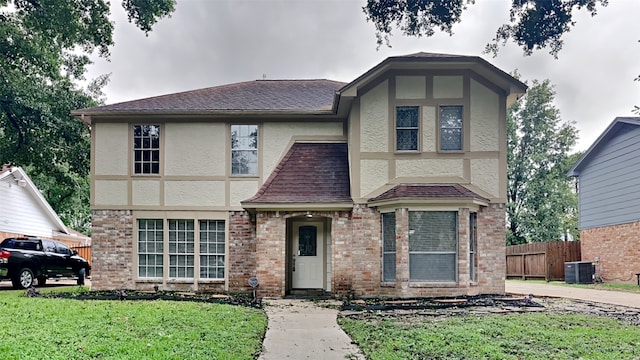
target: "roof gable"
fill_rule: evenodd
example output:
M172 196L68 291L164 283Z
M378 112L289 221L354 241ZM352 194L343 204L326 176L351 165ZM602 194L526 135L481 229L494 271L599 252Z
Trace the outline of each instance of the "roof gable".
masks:
M338 203L351 202L348 160L348 149L346 143L294 143L255 196L242 202L243 207L260 204L325 203Z
M616 117L612 122L586 151L567 173L568 176L579 176L581 171L600 151L620 130L627 126L637 127L640 126L640 117Z

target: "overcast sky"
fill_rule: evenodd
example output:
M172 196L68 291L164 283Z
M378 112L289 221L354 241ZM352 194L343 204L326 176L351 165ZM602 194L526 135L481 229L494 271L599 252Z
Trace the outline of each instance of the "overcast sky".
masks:
M421 51L480 56L508 73L517 69L523 80L548 79L555 85L557 106L564 120L574 121L580 133L576 150L586 150L616 116L632 116L633 105L640 105L640 82L633 81L640 73L640 0L612 0L608 7L600 8L595 18L583 13L576 17L577 25L563 37L565 44L556 61L546 50L527 57L513 43L502 48L497 58L482 53L485 44L492 39L498 26L507 21L511 0L478 0L463 14L462 23L454 25L454 35L438 34L429 38L407 38L396 32L391 39L392 49L384 46L377 50L374 25L367 22L361 9L367 0L179 0L171 18L161 20L148 36L128 22L119 1L112 1L112 18L116 25L110 63L97 59L87 76L91 78L111 72L110 81L104 90L109 104L164 94L257 79L300 79L321 78L349 82L389 56L404 55Z

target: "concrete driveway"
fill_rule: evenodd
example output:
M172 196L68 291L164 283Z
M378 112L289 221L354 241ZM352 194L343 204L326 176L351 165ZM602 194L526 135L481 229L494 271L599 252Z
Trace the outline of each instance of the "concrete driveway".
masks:
M629 307L640 308L640 294L614 291L599 290L578 288L569 286L556 285L536 283L524 281L506 281L505 286L508 294L526 295L531 294L538 297L557 297L604 303Z

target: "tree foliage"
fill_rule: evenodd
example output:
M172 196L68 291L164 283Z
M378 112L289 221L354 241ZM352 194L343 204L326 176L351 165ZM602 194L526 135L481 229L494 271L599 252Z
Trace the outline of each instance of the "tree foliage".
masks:
M552 55L557 56L563 45L562 36L569 31L575 24L573 18L576 10L587 10L592 16L597 14L597 5L608 6L608 0L512 0L510 14L510 22L498 27L495 38L487 45L485 51L496 55L500 46L511 40L523 49L524 53L530 55L534 50L549 48ZM367 0L367 4L363 9L367 19L373 23L376 29L378 47L384 43L390 45L389 37L392 33L394 26L400 29L405 36L432 36L437 29L449 34L453 35L453 25L460 22L462 14L469 6L474 4L476 0Z
M109 3L103 0L0 0L0 162L24 167L54 209L66 223L75 228L86 231L89 225L89 168L90 136L83 124L70 116L71 110L97 105L101 94L100 89L107 79L101 76L84 89L76 85L83 79L92 53L108 58L109 47L113 45L113 24L109 19ZM173 12L175 0L125 0L123 4L131 21L147 33L156 20Z
M508 151L507 155L508 169L508 201L507 208L508 220L507 243L511 245L529 242L555 241L577 236L577 197L572 188L572 180L565 176L578 155L569 156L569 152L575 144L578 132L572 123L562 121L558 110L553 104L555 93L548 79L542 82L533 81L528 93L510 108L507 115Z

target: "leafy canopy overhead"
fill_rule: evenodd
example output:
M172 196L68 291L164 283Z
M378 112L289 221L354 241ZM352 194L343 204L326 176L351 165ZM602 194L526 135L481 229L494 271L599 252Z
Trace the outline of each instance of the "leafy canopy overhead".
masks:
M70 116L71 110L97 105L107 75L97 78L85 89L78 86L78 81L83 79L92 53L108 59L113 40L114 25L109 19L109 3L103 0L0 0L0 162L24 167L64 222L80 230L86 230L89 218L88 195L89 153L89 132L80 122ZM174 10L175 0L124 0L123 4L131 21L145 32L150 31L153 24Z
M485 51L496 55L500 44L504 45L507 41L511 40L521 47L527 56L535 50L549 48L552 55L556 56L563 46L562 35L568 32L575 23L573 19L574 11L585 9L593 16L597 14L597 5L608 6L608 0L513 0L510 11L510 22L501 26L497 29L495 38L486 46ZM469 6L474 4L476 0L367 0L367 4L363 9L367 19L375 25L378 47L384 43L390 47L389 37L394 26L399 28L405 36L432 36L438 29L451 35L453 34L453 25L460 22L462 14Z

